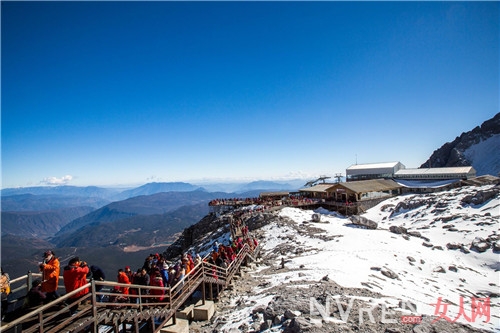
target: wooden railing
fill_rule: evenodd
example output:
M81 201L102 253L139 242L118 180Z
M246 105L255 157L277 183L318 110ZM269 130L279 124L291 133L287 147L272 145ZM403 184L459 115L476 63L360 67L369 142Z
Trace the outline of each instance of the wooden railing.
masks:
M16 327L22 326L22 333L46 333L79 332L83 331L97 333L99 325L111 325L114 332L119 332L119 326L126 323L132 324L135 332L139 332L140 325L146 322L151 326L151 331L157 333L172 317L175 323L175 313L201 285L202 303L206 301L205 283L216 284L224 289L227 287L247 256L258 253L258 249L250 249L249 245L245 244L228 267L224 268L202 261L181 280L171 287L161 287L126 284L108 281L98 281L92 280L85 285L59 298L48 304L40 306L1 327L0 332L6 332L10 330L17 333ZM119 287L124 287L137 290L137 294L124 295L112 291ZM91 291L77 300L71 298L87 287ZM78 305L80 304L79 311L71 316L69 312L70 307ZM159 296L150 292L154 290L160 290L164 294ZM108 302L98 302L102 298L107 298ZM18 282L25 276L11 281ZM28 284L18 290L27 288ZM212 299L211 292L208 297ZM28 279L32 278L28 274Z

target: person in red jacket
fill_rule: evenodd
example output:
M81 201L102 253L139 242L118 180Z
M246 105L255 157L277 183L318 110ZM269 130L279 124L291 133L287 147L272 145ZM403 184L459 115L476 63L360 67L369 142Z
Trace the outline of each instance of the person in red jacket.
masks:
M66 293L70 293L88 283L86 277L89 272L89 268L86 262L82 261L77 257L73 257L68 263L68 264L64 269L63 276ZM69 298L69 303L77 302L72 306L70 308L70 314L73 315L76 311L78 307L79 303L76 301L88 293L90 289L86 288L73 295Z
M156 271L154 276L152 277L150 282L150 286L160 287L164 288L163 280L159 271ZM151 295L155 295L156 297L151 299L151 302L162 302L164 298L164 293L165 293L164 289L151 289L150 292Z
M119 269L118 272L117 281L118 283L127 284L131 284L131 283L127 275L124 271L123 269ZM126 295L130 294L129 293L129 287L119 287L118 290L121 294Z

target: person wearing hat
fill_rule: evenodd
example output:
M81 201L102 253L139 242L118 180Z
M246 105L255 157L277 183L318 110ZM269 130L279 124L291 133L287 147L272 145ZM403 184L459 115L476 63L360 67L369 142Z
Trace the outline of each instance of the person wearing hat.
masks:
M163 281L163 285L166 286L168 285L169 281L169 267L167 263L168 262L163 261L160 271L161 276Z
M133 281L133 278L135 274L136 273L131 270L131 266L126 266L124 271L128 278L130 282Z
M47 297L46 301L49 302L58 298L59 297L58 290L58 286L60 270L60 263L58 259L55 255L53 251L49 250L44 253L44 259L39 266L42 273L42 281L41 288L42 292L45 292Z
M46 293L42 291L41 287L42 281L38 279L32 282L32 287L29 291L27 295L27 306L30 308L38 306L43 304L47 298Z

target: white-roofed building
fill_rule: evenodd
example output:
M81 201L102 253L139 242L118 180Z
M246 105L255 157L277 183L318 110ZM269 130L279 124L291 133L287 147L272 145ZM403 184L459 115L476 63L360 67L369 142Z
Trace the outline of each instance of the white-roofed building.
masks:
M402 163L398 162L385 162L381 163L359 164L352 165L346 169L346 180L349 181L365 180L374 179L386 179L393 178L395 173L402 169L405 169L405 167Z
M415 168L398 170L394 175L394 180L451 180L464 180L476 177L476 170L471 166L464 166L460 167L453 167L431 168Z

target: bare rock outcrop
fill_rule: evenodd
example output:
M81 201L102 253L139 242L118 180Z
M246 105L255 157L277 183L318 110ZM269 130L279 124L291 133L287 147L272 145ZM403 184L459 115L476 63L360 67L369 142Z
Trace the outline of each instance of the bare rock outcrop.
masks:
M364 227L368 229L377 229L378 225L377 223L366 218L358 215L354 215L350 217L350 220L353 224Z

